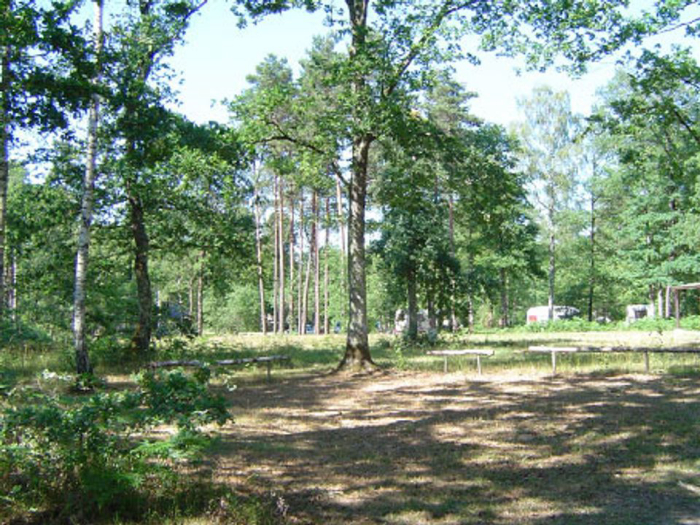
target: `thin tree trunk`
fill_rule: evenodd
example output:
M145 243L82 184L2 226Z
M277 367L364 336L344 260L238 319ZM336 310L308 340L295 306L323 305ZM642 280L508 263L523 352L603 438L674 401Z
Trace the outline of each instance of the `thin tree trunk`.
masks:
M257 184L257 177L254 173L255 184L254 189L254 206L255 224L256 246L257 272L260 312L260 324L263 335L267 335L267 329L265 305L264 275L263 268L261 226L261 218L259 200L259 196ZM252 169L256 170L255 163Z
M273 227L274 233L273 237L274 251L273 278L273 333L278 334L279 304L279 249L278 194L277 188L278 184L278 179L275 174L273 184L274 205L273 222Z
M509 309L507 287L507 276L505 268L500 268L499 273L500 282L501 308L501 318L499 323L501 328L507 328L509 321Z
M279 318L278 327L281 334L285 333L285 314L286 310L285 299L285 268L284 245L284 186L283 179L280 177L278 186L279 196L279 246Z
M188 279L188 315L191 321L194 317L194 283L195 277L191 275Z
M314 218L312 240L314 259L314 334L318 335L321 331L320 318L320 264L319 257L320 253L319 246L319 230L318 226L320 218L320 204L317 190L314 190L312 204Z
M203 305L204 274L204 252L200 252L200 265L198 273L197 284L197 336L203 336L203 324L204 320Z
M296 241L294 228L295 224L295 206L291 195L290 194L289 205L290 216L289 227L289 308L289 329L290 333L294 330L297 325L297 321L294 319L295 313L294 286L295 278L294 274L295 262L295 245Z
M75 266L74 298L73 311L73 325L74 347L76 362L76 372L81 375L92 372L86 340L86 300L87 292L86 288L89 259L90 229L92 221L95 183L98 176L97 165L97 152L98 130L100 114L100 96L95 92L92 96L88 119L88 136L87 141L86 164L84 175L81 208L81 218L78 236L78 245ZM99 84L101 77L101 59L103 43L103 0L94 0L94 19L93 32L94 50L97 63L97 68L94 83Z
M16 285L17 281L17 256L15 252L11 252L10 261L7 283L8 293L8 306L12 320L16 322L17 308L17 289Z
M298 325L298 333L303 335L305 322L303 316L303 285L303 272L304 250L304 194L303 187L300 191L299 212L299 252L298 275L297 289L298 293L297 303L298 307L298 313L297 317Z
M548 253L549 257L548 272L548 321L554 321L555 283L555 252L556 242L554 227L554 210L550 207L548 211L550 228Z
M448 202L449 218L449 233L450 253L453 259L456 259L454 224L454 196L450 190ZM452 276L450 286L450 328L453 332L457 330L458 326L455 306L456 300L456 282L454 277Z
M473 288L474 252L472 245L472 229L470 225L468 229L468 240L469 252L467 260L468 260L468 268L469 278L467 286L467 319L468 333L472 333L474 329L475 316L474 313L474 292Z
M407 284L407 294L408 310L407 314L408 322L406 336L409 340L414 341L417 339L418 331L418 319L417 296L417 285L415 275L415 271L411 270L408 275Z
M596 246L596 214L596 199L592 185L591 188L590 221L590 257L588 303L588 321L593 322L594 314L593 310L594 304L594 299L596 280L596 268L595 264ZM593 163L593 171L595 174L597 164Z
M350 210L348 224L348 283L349 305L348 328L345 354L338 368L355 371L376 369L376 366L371 357L368 338L365 251L365 212L369 151L373 138L369 136L363 136L353 140L352 155L352 173L349 198Z
M664 318L670 318L671 316L671 296L672 294L670 285L667 285L665 289L665 311Z
M327 196L326 201L326 218L325 231L324 254L324 323L323 321L324 328L324 334L329 334L329 257L329 241L330 219L330 200Z
M341 253L345 258L346 254L346 241L345 220L342 201L342 189L340 176L336 176L336 196L337 214L337 218L339 227L340 241Z
M7 196L9 176L10 120L10 97L9 92L11 87L10 72L10 47L7 45L0 48L0 319L3 318L5 308L4 299L5 295L4 270L6 224L7 206ZM12 2L8 1L4 7L8 17L12 10Z
M346 221L343 204L343 195L340 175L336 173L336 195L337 219L339 230L340 252L340 261L342 289L345 297L347 298L348 283L347 272L347 237L345 225ZM347 319L347 299L342 301L343 307L342 316Z
M313 257L313 240L311 240L307 261L307 265L305 274L302 298L302 317L301 317L303 326L302 329L301 334L306 334L306 323L308 316L308 304L310 281L311 269Z

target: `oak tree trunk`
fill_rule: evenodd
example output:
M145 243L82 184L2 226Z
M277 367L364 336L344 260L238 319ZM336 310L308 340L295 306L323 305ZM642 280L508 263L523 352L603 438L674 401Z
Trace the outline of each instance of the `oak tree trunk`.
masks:
M141 198L133 192L133 185L129 184L127 189L130 218L130 225L135 246L134 268L137 286L137 293L139 309L139 315L137 325L131 340L131 350L143 356L149 349L151 337L152 323L152 310L153 304L151 286L148 268L149 238L146 231L143 206Z
M348 292L349 296L348 325L345 354L337 369L356 372L374 370L376 366L371 357L368 338L365 254L365 214L369 149L374 137L365 135L354 140L352 148L352 172L349 195L348 246Z

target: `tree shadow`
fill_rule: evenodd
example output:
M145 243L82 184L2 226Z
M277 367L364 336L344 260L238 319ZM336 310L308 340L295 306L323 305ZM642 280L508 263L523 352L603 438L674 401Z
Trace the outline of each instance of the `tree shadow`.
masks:
M700 485L699 388L692 379L622 376L605 378L585 376L494 382L463 383L463 379L435 374L396 374L374 378L345 378L309 376L249 387L231 395L237 422L223 437L217 458L220 478L259 490L283 494L292 516L304 523L608 524L700 524L700 498L693 488Z

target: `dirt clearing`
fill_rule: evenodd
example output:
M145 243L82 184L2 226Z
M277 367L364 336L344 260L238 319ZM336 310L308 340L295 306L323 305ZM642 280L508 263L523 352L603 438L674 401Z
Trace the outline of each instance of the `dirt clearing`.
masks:
M464 374L395 373L355 379L323 375L273 379L272 384L246 384L229 394L236 422L225 429L216 457L218 479L252 491L275 494L280 508L292 523L337 524L700 524L700 387L696 378L636 375L548 377L544 375L486 375L481 379Z

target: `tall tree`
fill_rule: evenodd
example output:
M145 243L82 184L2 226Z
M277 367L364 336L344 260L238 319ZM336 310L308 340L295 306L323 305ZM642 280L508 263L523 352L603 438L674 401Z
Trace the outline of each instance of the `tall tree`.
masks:
M368 341L365 259L365 212L369 174L369 154L373 143L392 129L388 124L398 112L411 110L402 94L423 88L427 68L456 57L460 40L465 33L472 32L482 37L481 42L485 48L511 54L524 53L533 67L550 65L559 51L580 66L583 62L617 47L627 38L636 37L645 26L626 24L623 18L624 1L602 2L575 1L566 3L496 2L443 0L411 5L388 2L371 3L367 0L346 0L345 20L340 22L349 35L347 63L340 71L346 90L342 97L350 154L348 242L349 321L345 354L338 368L357 371L374 369ZM247 5L254 16L273 7L278 11L290 7L290 3L261 1ZM335 6L328 2L326 6L329 13L336 14ZM329 15L331 22L338 20ZM370 14L372 4L376 9Z
M139 310L138 322L131 340L131 347L134 352L142 354L149 349L151 339L153 298L148 266L150 244L146 224L146 181L149 169L168 152L158 148L164 144L161 139L168 124L169 114L162 105L166 92L162 86L153 85L152 77L163 65L163 60L171 55L177 44L183 39L191 17L205 5L206 0L141 0L134 12L127 12L121 25L112 29L116 37L112 52L118 62L116 67L109 68L116 96L112 97L113 110L118 114L114 128L114 134L123 140L123 154L119 171L122 175L128 208L130 229L134 243L134 274L136 279Z
M32 128L48 133L67 128L71 114L75 114L87 105L89 90L85 81L87 73L84 53L88 48L78 29L70 23L70 19L80 2L57 1L48 6L33 0L18 3L11 0L5 0L0 7L0 317L4 309L4 270L8 183L10 164L10 149L17 130Z
M554 92L550 87L539 87L534 90L531 98L519 101L525 120L519 128L519 134L522 140L523 164L532 181L533 193L544 213L548 244L548 320L554 320L556 268L556 252L560 213L573 196L576 184L576 166L573 160L579 124L572 112L568 92Z
M100 96L96 89L92 96L88 118L88 134L86 150L86 161L81 208L81 216L78 235L78 245L75 268L74 300L73 317L74 348L76 360L76 369L78 374L91 373L91 368L86 341L86 307L85 303L90 237L90 228L92 220L95 182L98 174L97 167L97 152L98 130L100 111ZM94 81L95 85L99 85L102 75L103 24L104 0L93 0L94 7L93 40L95 67Z

